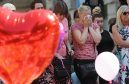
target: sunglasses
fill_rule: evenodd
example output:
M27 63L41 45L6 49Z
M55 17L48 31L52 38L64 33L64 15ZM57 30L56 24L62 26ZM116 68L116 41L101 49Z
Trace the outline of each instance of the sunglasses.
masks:
M128 14L129 16L129 12L123 12L123 15L127 15Z

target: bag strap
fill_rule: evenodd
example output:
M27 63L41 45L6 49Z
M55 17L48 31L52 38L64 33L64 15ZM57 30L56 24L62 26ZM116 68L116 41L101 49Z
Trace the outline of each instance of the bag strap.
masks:
M71 62L72 58L72 57L71 53L67 52L69 51L68 48L67 44L66 44L64 40L64 43L66 47L66 52L68 56L68 58Z
M71 77L68 72L62 60L63 59L59 59L61 62L63 68L66 72L69 78L71 78Z

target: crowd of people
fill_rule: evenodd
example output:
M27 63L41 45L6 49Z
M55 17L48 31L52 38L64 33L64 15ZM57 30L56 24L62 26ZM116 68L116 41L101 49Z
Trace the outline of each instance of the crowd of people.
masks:
M106 84L110 83L97 75L95 68L95 60L98 54L99 54L106 51L111 52L115 54L119 60L120 64L120 69L118 74L114 80L112 80L112 84L129 84L129 5L129 0L119 0L121 4L117 11L116 16L116 17L110 19L108 23L108 28L104 28L104 5L103 0L85 0L85 1L79 8L74 11L73 17L74 23L71 23L71 18L68 9L67 4L62 0L58 0L56 4L54 5L54 9L52 10L56 15L59 21L59 23L60 29L64 29L63 30L60 34L60 41L56 52L54 55L53 61L51 63L41 75L31 83L34 84ZM45 9L45 5L41 2L35 0L31 5L30 9L35 10L40 10ZM10 10L16 10L15 6L14 8ZM8 7L9 6L3 5L4 7Z

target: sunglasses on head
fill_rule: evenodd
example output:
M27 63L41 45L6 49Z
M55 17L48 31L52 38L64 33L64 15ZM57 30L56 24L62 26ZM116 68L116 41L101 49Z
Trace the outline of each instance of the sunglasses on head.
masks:
M129 16L129 12L123 12L123 15L127 15L128 14Z

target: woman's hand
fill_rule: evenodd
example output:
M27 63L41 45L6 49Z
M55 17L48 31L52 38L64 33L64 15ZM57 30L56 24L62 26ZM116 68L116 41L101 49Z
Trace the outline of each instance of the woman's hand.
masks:
M69 55L73 55L74 53L74 51L73 50L69 50L68 53Z
M90 15L88 15L84 17L83 21L84 27L88 27L91 26L92 22L92 16Z
M97 29L98 27L100 30L100 27L97 22L96 22L92 23L92 25L93 29Z
M101 38L100 27L97 23L98 22L92 23L92 26L89 27L89 30L94 40L94 41L96 44L97 46L100 42L102 37Z

